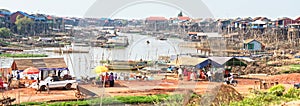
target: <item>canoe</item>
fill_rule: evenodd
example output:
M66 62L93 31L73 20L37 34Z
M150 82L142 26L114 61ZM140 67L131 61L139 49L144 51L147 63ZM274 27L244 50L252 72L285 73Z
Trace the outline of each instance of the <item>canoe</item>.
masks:
M110 70L137 70L139 67L127 65L109 65L108 68Z

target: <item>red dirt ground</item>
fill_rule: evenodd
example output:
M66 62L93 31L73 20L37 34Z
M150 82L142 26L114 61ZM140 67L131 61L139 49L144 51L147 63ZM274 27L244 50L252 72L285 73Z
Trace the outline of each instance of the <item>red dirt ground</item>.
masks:
M214 83L206 81L201 81L197 82L193 81L188 81L168 80L156 80L152 81L116 81L116 83L127 87L117 87L105 88L106 95L113 96L145 95L160 94L168 94L176 92L182 92L186 90L192 90L197 93L202 94L210 91L215 85L219 85L221 83ZM40 101L61 100L66 99L76 99L75 94L75 90L51 90L49 94L47 92L37 93L34 89L26 88L19 88L21 89L16 89L2 92L2 95L12 97L18 99L13 103L36 101ZM300 82L300 74L286 74L282 75L278 75L270 77L264 79L275 80L282 84L284 84L288 87L292 86L293 82ZM249 88L254 88L254 80L248 79L237 79L239 83L237 87L234 87L237 91L243 95L249 94ZM90 85L86 88L92 88L100 92L97 92L99 96L102 88Z

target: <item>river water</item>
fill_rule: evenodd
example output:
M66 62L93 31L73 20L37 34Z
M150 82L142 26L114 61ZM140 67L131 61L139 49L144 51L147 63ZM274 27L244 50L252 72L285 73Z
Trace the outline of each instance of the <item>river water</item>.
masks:
M51 57L64 57L66 62L68 66L71 71L71 74L78 78L82 76L96 76L96 73L93 71L96 66L101 65L100 60L140 60L140 59L147 60L157 60L159 56L163 56L179 54L190 53L195 53L197 52L195 48L189 48L177 46L181 43L185 41L175 38L168 38L168 40L156 40L156 38L151 36L142 35L136 34L119 34L121 35L128 36L129 42L129 46L125 48L121 49L114 49L95 47L83 47L75 46L74 45L73 50L82 50L89 51L89 53L79 53L61 54L49 52L45 53ZM149 41L150 43L148 44L145 42Z

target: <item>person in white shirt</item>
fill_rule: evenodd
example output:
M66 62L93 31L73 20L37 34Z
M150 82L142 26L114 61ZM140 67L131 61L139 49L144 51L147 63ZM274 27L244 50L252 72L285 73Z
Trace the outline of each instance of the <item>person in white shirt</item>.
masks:
M212 81L212 74L210 70L207 72L208 80L211 81Z
M182 79L183 72L181 68L179 68L178 71L178 76L179 80L183 80Z
M195 77L195 76L194 72L191 72L190 79L192 81L194 81Z
M232 83L233 79L234 81L233 74L234 73L230 73L230 76L228 78L229 82Z

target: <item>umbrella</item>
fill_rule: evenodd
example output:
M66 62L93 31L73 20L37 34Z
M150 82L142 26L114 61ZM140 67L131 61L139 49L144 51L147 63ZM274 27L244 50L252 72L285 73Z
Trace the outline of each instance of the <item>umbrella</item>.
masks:
M98 74L102 73L103 72L108 72L108 68L104 66L98 66L95 68L95 72Z
M26 69L22 72L25 74L39 74L39 69L32 67Z

